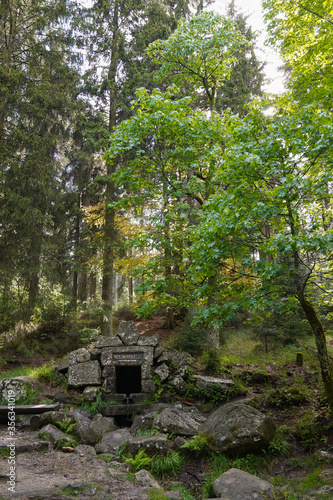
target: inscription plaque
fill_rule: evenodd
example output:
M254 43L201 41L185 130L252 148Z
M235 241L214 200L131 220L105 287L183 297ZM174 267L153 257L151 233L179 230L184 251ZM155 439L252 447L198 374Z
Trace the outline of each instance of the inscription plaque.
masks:
M143 353L113 353L113 360L116 361L141 361L145 358L144 357Z

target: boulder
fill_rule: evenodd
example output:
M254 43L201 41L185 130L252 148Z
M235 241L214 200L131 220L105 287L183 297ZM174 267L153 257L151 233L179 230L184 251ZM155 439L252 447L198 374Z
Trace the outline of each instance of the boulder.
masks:
M149 471L145 470L146 469L141 469L141 470L136 473L135 472L135 477L138 482L143 486L154 489L158 489L158 491L161 487L160 484L156 481Z
M132 437L130 433L126 428L122 428L105 434L104 435L100 443L95 446L96 452L100 454L105 453L115 454L120 448L123 445Z
M97 442L96 436L91 427L92 423L90 419L86 416L79 410L75 409L73 412L76 421L75 434L80 438L80 444L93 445Z
M96 452L94 447L89 445L81 444L75 448L74 453L75 453L82 457L93 458L97 457L96 456Z
M81 348L74 351L72 351L69 355L69 365L73 365L73 364L85 362L90 361L90 353L85 348Z
M199 428L205 419L198 411L196 408L192 408L186 412L181 408L174 407L164 409L157 417L154 423L154 427L162 432L176 435L191 436L197 434Z
M248 473L233 467L223 474L213 482L213 489L215 496L224 500L267 500L273 498L273 485L267 481L261 479Z
M99 336L96 342L96 348L113 347L119 346L122 345L122 342L119 337L115 336L109 336L111 337L105 336Z
M146 450L147 455L153 456L154 455L166 455L168 450L168 445L167 436L164 434L155 434L151 436L131 437L128 441L128 446L130 453L134 456L142 449Z
M43 426L40 430L40 435L46 435L49 440L50 440L52 444L56 441L61 439L65 439L69 440L70 438L63 432L52 424L47 424L49 425Z
M170 384L179 394L183 394L186 390L187 388L187 384L184 380L180 375L176 375L170 382Z
M214 451L231 455L244 455L257 452L268 446L275 434L275 425L272 417L263 414L254 408L243 403L229 403L217 409L200 427L199 432L208 435Z
M68 385L76 387L80 386L97 385L101 385L102 382L101 377L101 370L99 362L96 360L94 361L82 362L69 366L68 375Z
M98 415L95 415L92 421L90 426L92 430L95 435L97 441L101 440L104 434L111 432L117 429L117 427L114 422L114 418L110 417L105 417L100 414L96 414Z
M60 373L66 373L69 367L69 355L68 355L57 365L56 370Z
M39 416L40 421L40 425L43 426L50 424L51 424L58 427L58 422L62 423L66 422L71 423L75 423L76 421L74 416L72 413L60 411L51 411L43 413Z
M0 381L0 399L8 400L10 397L14 397L16 401L20 399L25 399L30 392L34 391L38 391L42 389L41 384L35 379L31 378L27 376L19 376L17 377L7 378Z
M118 328L117 335L121 340L123 344L127 345L131 345L136 344L139 338L139 333L134 322L135 321L121 321Z
M87 386L83 391L83 395L84 401L88 402L95 401L99 393L100 389L99 387L93 386Z
M153 410L153 412L149 412L144 414L145 415L137 415L134 419L131 428L131 432L134 436L140 428L140 430L148 430L152 428L156 414Z
M158 359L158 363L165 363L171 365L177 369L181 367L186 366L193 364L193 357L189 353L185 352L180 352L174 349L164 349Z
M162 365L158 366L155 370L155 374L158 375L159 378L161 382L162 382L166 381L169 376L170 372L169 369L166 364L163 363Z
M196 385L201 388L204 389L208 389L212 387L217 386L218 388L224 392L228 392L229 390L234 388L235 384L234 380L228 379L224 379L210 376L194 375L194 377L196 381Z

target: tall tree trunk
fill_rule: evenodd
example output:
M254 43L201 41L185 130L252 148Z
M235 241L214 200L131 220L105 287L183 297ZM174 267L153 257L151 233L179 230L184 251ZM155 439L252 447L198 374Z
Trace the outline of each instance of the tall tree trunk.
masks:
M207 342L209 349L212 349L219 353L220 344L219 339L219 329L215 327L209 327L207 338ZM207 279L210 287L214 288L215 285L217 280L217 275L215 274ZM208 306L214 305L215 301L215 297L213 292L212 292L208 300Z
M317 348L317 354L320 365L323 383L324 383L325 391L329 404L331 410L333 410L333 384L332 369L328 354L325 333L321 322L317 315L313 305L301 295L299 298L301 306L304 312L314 334Z
M113 297L113 276L114 254L115 222L115 209L109 206L115 199L115 187L112 176L116 168L114 159L112 163L107 162L107 183L106 187L104 235L103 262L103 270L102 297L104 313L102 319L101 329L102 335L109 336L113 335L113 306L112 301ZM118 48L119 28L118 24L119 8L119 2L115 1L114 9L113 28L111 55L108 77L110 88L109 121L109 132L112 133L116 125L116 110L117 112L116 93L117 88L116 81L118 62Z

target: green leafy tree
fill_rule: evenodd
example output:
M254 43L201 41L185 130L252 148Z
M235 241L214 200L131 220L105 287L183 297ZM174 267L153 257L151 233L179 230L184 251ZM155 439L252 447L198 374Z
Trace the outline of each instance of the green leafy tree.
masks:
M268 24L271 43L279 48L281 56L290 74L287 84L292 89L297 100L307 103L320 102L320 105L330 109L332 105L332 88L333 72L332 65L333 25L332 4L331 0L285 0L281 1L275 0L264 0L265 18Z
M236 25L238 30L246 39L249 42L239 50L236 55L236 60L233 64L231 69L230 78L225 81L217 91L216 105L216 109L220 112L230 107L233 113L237 113L241 116L245 115L247 111L247 106L252 98L263 95L262 86L264 79L264 73L263 71L265 64L259 61L255 51L256 47L256 36L251 27L247 23L247 17L242 13L237 11L234 0L229 3L227 10L227 17Z
M158 306L185 307L190 304L190 285L186 277L186 265L183 259L185 247L190 244L191 230L197 223L203 203L214 190L213 175L216 168L216 159L223 146L220 134L220 116L212 121L202 110L192 111L191 98L175 99L175 93L179 90L170 88L165 94L156 89L150 93L143 88L138 92L134 116L117 127L112 136L108 153L109 159L122 157L114 177L117 185L127 187L127 196L123 195L117 206L133 210L146 206L147 216L151 221L146 234L142 231L136 245L151 246L152 256L148 265L139 270L145 276L140 291L154 293L154 301L144 301L141 311L145 314Z
M330 261L333 249L332 214L330 208L323 213L322 207L325 202L327 184L331 176L333 133L331 113L312 105L300 107L286 98L275 104L277 109L273 116L265 116L260 106L254 106L250 114L242 120L233 117L225 130L229 134L221 166L216 175L216 179L224 187L205 204L204 216L196 233L196 243L192 248L192 265L193 279L203 280L215 270L219 272L219 301L209 308L209 295L217 292L208 286L198 288L198 295L204 306L200 314L219 324L232 315L238 306L257 312L273 308L279 312L289 310L296 304L302 308L315 337L322 376L329 404L333 408L333 383L323 327L316 311L319 296L314 293L318 286L328 298L330 291Z
M68 130L76 94L77 77L70 48L70 39L64 29L64 24L69 15L66 4L56 2L8 0L1 3L0 10L1 33L0 40L0 83L1 89L0 112L1 201L0 206L1 220L0 241L2 257L1 266L1 281L5 298L15 280L17 294L20 304L20 315L29 318L38 298L43 264L52 263L54 224L65 221L57 207L63 202L61 178L62 162L62 149L68 138Z
M202 12L188 21L180 21L177 29L166 41L158 40L150 45L148 52L161 66L157 76L162 80L168 76L173 75L175 83L180 86L190 83L194 91L200 93L203 88L211 111L215 111L217 91L225 81L230 77L232 65L236 60L236 55L242 46L246 45L246 40L228 19L212 12Z

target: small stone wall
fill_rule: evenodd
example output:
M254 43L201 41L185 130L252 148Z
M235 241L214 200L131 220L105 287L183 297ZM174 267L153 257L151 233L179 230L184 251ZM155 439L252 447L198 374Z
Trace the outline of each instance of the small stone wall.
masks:
M161 383L167 380L180 393L185 390L187 385L186 381L189 373L189 367L193 360L189 353L180 353L174 350L164 349L159 345L159 340L157 336L140 336L138 331L133 321L122 321L119 326L117 336L107 337L100 336L97 341L95 347L89 350L84 348L79 349L70 353L67 359L58 365L58 371L66 374L69 386L83 389L83 393L86 400L94 400L101 386L103 390L103 399L120 399L125 394L117 393L117 367L138 367L137 374L141 374L141 389L140 393L141 399L151 396L155 391L155 386L153 380L154 375ZM118 371L118 376L123 376L127 371L123 369Z

